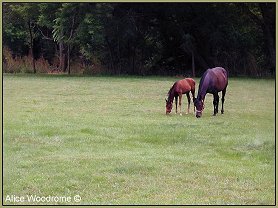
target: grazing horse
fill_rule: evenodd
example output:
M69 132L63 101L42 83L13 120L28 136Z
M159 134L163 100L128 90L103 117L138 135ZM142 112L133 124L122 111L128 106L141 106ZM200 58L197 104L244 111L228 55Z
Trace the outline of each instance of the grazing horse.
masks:
M193 101L195 98L195 81L191 78L186 78L175 82L171 88L168 93L168 98L164 100L166 100L166 114L168 114L170 113L172 109L173 100L175 97L176 111L177 114L177 100L179 96L179 103L180 111L180 115L182 115L181 112L181 107L182 95L185 94L187 95L188 103L187 113L189 113L190 105L190 97L189 93L190 91L193 97Z
M204 109L204 103L205 97L207 93L213 94L214 116L218 113L218 109L219 97L218 92L222 91L222 107L221 112L223 115L224 111L223 105L224 103L226 90L228 83L228 79L227 72L224 68L220 67L215 67L217 68L207 69L203 75L200 81L199 86L197 98L194 100L194 104L196 108L196 117L198 118L202 116L202 112Z

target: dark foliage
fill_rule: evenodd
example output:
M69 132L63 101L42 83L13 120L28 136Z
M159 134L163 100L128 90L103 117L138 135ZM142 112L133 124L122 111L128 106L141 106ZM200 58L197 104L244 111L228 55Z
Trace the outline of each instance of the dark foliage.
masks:
M3 3L3 45L11 50L14 57L32 56L34 60L44 58L57 70L70 73L73 65L77 66L85 73L91 74L96 73L149 75L174 75L199 76L208 68L219 66L227 68L232 76L244 75L251 76L267 76L275 74L275 13L275 3ZM34 73L36 66L33 60Z

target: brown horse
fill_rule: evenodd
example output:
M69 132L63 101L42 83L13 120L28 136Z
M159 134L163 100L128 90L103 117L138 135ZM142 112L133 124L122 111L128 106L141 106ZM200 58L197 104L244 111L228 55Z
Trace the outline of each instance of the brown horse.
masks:
M166 114L168 114L170 113L172 109L173 100L175 97L176 111L177 114L177 100L179 96L179 103L180 111L180 115L182 115L181 111L182 95L185 94L187 95L188 103L187 114L189 113L190 105L190 97L189 93L190 91L193 97L193 101L195 98L195 81L191 78L185 78L174 83L168 93L168 98L164 100L166 100ZM195 109L194 110L195 112Z
M222 91L222 97L221 102L222 100L222 107L221 112L223 115L224 111L224 103L227 85L228 85L228 76L227 72L224 68L220 67L215 67L217 68L208 69L205 71L200 81L199 86L197 98L194 100L194 104L196 108L196 117L198 118L202 116L202 113L204 109L204 103L205 97L207 93L213 94L214 100L213 98L214 113L214 117L218 112L219 97L218 92Z

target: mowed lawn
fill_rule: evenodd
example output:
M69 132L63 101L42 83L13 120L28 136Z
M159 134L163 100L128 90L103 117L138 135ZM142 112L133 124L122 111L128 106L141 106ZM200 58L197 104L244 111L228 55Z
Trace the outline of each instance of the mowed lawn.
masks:
M227 90L224 115L213 116L212 95L206 95L206 107L202 118L198 119L193 115L191 106L191 114L181 116L172 112L170 116L165 115L165 97L176 78L164 77L73 77L50 75L35 76L31 75L3 75L3 115L4 179L3 183L4 204L38 204L34 202L16 202L4 201L7 195L23 196L36 195L41 197L54 196L60 197L65 196L73 197L77 195L81 197L80 202L57 202L57 204L115 205L120 204L200 205L204 204L223 205L227 204L246 205L275 205L275 81L271 79L242 79L230 78ZM184 114L187 104L186 95L183 104ZM40 202L40 204L55 204L55 202ZM199 79L196 80L198 89Z

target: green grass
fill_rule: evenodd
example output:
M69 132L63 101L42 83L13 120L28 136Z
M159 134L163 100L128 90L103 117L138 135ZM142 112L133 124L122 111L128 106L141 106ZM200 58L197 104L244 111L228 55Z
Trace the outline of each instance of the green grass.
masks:
M172 113L169 117L165 115L165 97L175 78L149 77L83 77L4 75L3 83L4 109L4 123L3 127L4 137L4 199L8 195L24 196L28 195L51 196L81 196L81 202L59 203L57 204L114 204L181 204L192 205L197 204L230 205L272 205L276 202L274 193L275 185L275 80L230 79L226 95L225 114L213 117L212 95L206 95L206 107L202 118L198 119L192 114L180 116ZM31 202L17 203L4 201L4 204L37 204ZM185 112L187 104L184 98L183 112Z

